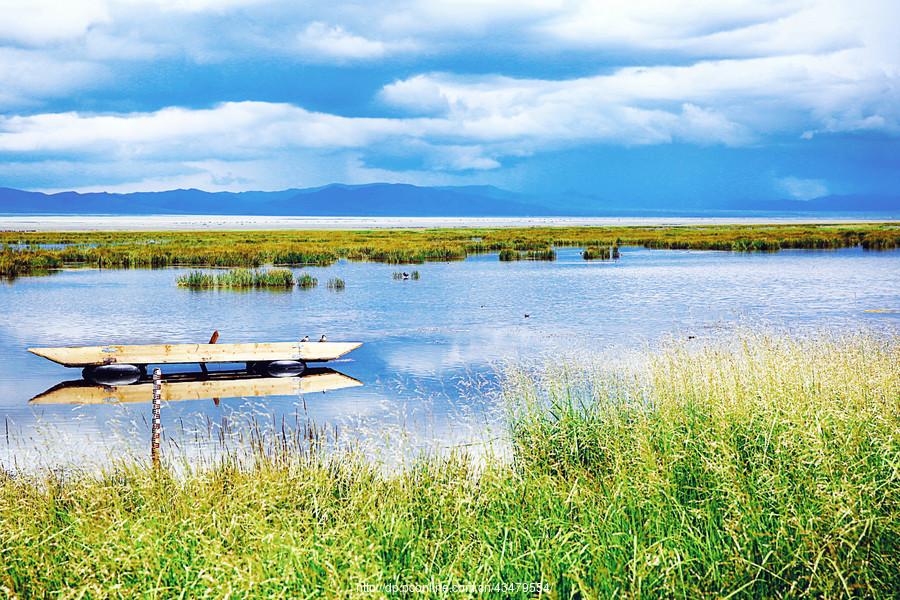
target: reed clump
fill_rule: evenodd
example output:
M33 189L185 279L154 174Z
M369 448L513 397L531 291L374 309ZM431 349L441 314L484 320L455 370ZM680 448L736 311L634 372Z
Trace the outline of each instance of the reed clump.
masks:
M845 225L760 225L684 226L485 228L416 230L410 229L345 231L212 231L120 232L0 232L0 276L31 274L67 266L108 268L163 267L172 266L257 268L263 265L329 265L341 259L399 264L419 264L431 261L461 260L473 254L502 252L506 260L517 260L525 252L524 259L549 260L552 247L643 246L649 248L740 251L775 251L788 248L828 249L860 246L868 250L888 250L900 247L900 226L890 223Z
M291 289L294 284L293 273L287 269L252 270L241 268L237 268L220 273L212 274L201 271L194 271L178 277L177 286L193 289L238 289L261 288Z
M556 254L555 250L551 249L523 250L507 249L500 250L499 255L499 261L517 261L521 260L542 261L556 261Z
M340 291L344 290L346 286L345 281L341 278L334 277L327 280L326 285L327 289L335 291Z
M730 344L699 347L674 345L650 358L645 367L611 371L570 364L538 372L520 368L508 372L504 391L510 408L511 457L425 456L409 467L387 472L357 453L292 452L279 442L250 463L230 459L177 476L166 467L156 474L145 464L124 464L102 475L0 474L0 585L11 597L175 595L248 596L353 596L368 585L533 583L553 597L892 597L900 585L900 443L900 348L896 340L861 336L800 340L747 335ZM470 593L475 597L534 597L527 587Z
M619 259L619 250L618 246L603 246L599 247L594 246L585 248L581 255L584 260L604 260Z
M312 276L307 273L302 273L297 279L297 286L302 289L310 289L314 288L318 286L318 280L316 277Z

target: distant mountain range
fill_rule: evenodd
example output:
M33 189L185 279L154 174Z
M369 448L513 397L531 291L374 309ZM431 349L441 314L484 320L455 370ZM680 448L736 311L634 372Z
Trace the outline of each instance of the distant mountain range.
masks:
M208 192L196 189L180 189L160 192L110 193L61 192L49 194L0 187L0 214L100 214L133 215L154 214L304 216L386 216L457 217L590 216L673 215L682 216L814 213L876 213L882 216L900 216L900 197L864 196L828 196L807 201L791 200L752 200L706 203L681 203L678 207L649 204L624 203L576 193L547 196L533 196L511 192L490 186L422 187L405 184L374 183L365 185L332 184L324 187L266 192Z

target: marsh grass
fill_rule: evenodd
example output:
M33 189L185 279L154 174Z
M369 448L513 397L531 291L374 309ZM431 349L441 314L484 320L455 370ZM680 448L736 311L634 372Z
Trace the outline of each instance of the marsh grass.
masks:
M511 460L487 457L475 462L464 450L443 457L425 456L411 466L385 472L359 452L329 454L275 439L251 461L228 459L176 476L168 467L156 473L142 464L125 464L100 476L0 474L0 584L10 596L136 596L356 596L363 584L539 582L555 597L891 597L900 585L900 348L896 340L861 336L802 340L745 336L730 344L672 345L639 367L620 371L566 364L543 371L511 369L504 387L510 413ZM531 597L528 592L467 593L469 597Z
M220 288L229 289L267 288L288 289L292 288L294 284L293 273L287 269L253 270L241 268L237 268L220 273L212 274L201 271L194 271L178 277L177 286L193 289L216 289Z
M258 268L263 265L329 265L341 259L399 264L416 264L432 261L460 260L474 254L500 252L514 260L522 252L545 253L543 260L549 260L549 247L601 247L629 245L651 248L740 251L775 251L786 248L827 248L860 247L869 250L900 248L900 225L886 223L842 225L758 225L639 227L540 227L536 228L322 231L26 232L0 232L0 277L45 272L67 266L114 268L189 266Z
M504 249L499 252L499 261L518 261L522 260L541 261L556 261L556 254L555 250L551 249L523 250L508 249Z
M598 247L594 246L585 248L581 255L584 260L605 260L618 259L620 255L618 246L604 246Z
M314 288L318 286L318 280L316 277L312 276L307 273L302 273L297 279L297 286L302 289L310 289Z
M335 277L333 278L329 278L326 283L326 287L331 290L336 291L342 291L345 289L346 285L344 280L340 278Z

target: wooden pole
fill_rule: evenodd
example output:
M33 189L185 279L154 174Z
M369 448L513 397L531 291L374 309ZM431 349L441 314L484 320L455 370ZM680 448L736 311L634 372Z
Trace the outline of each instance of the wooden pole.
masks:
M209 344L216 344L219 337L219 332L215 329L209 340ZM208 369L206 363L200 363L201 370L204 375L208 375Z
M155 368L153 372L152 414L151 437L151 457L153 466L157 469L160 465L160 455L161 409L161 369Z

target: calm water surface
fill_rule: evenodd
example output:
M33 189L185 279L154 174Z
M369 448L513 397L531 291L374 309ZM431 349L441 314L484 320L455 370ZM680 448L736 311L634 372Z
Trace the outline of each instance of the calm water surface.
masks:
M744 327L772 327L805 330L863 328L900 332L899 315L864 312L875 309L900 309L900 252L867 252L857 249L747 254L626 248L617 262L582 262L576 249L560 249L559 261L500 263L495 253L450 263L431 263L415 267L343 262L330 267L306 269L320 279L318 289L287 292L191 291L175 287L175 278L186 269L136 270L72 270L45 277L27 277L0 284L0 434L0 465L98 462L130 451L141 452L148 446L149 402L124 405L29 405L30 398L63 381L78 378L81 374L25 352L29 346L205 342L214 328L220 330L220 342L279 341L326 334L331 341L356 340L366 344L332 367L365 383L363 387L303 395L171 402L162 409L168 443L186 448L227 421L239 429L249 413L270 424L308 419L345 437L365 436L415 449L445 447L489 439L497 419L495 371L499 361L545 359L572 352L605 353L645 347L665 338L716 337ZM391 272L416 268L422 273L419 281L393 281ZM346 280L344 292L330 291L323 285L330 276ZM168 371L192 370L168 365Z

